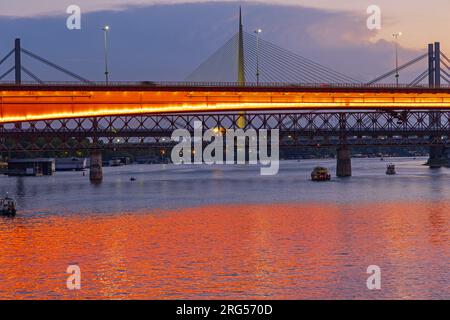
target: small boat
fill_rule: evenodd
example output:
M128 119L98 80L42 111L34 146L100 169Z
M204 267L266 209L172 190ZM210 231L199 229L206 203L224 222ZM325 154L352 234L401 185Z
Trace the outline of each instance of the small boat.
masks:
M15 216L16 214L16 204L15 200L7 196L4 198L0 198L0 215L5 216Z
M311 176L312 181L327 181L331 180L331 174L329 173L327 168L321 167L317 167L312 171Z
M395 175L396 173L396 168L394 164L389 164L387 167L386 174L389 175Z

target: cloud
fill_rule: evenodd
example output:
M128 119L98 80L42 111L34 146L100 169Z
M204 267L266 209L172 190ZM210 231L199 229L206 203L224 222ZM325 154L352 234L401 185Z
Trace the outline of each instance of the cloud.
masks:
M242 4L246 6L250 4L264 4L282 6L305 7L318 9L344 11L367 18L366 10L369 5L375 4L381 7L382 13L383 26L378 35L377 39L392 40L392 33L402 31L404 35L402 39L402 44L411 48L421 48L431 41L444 41L447 36L448 23L447 14L450 9L450 2L446 0L399 0L395 1L389 0L377 0L374 4L374 0L347 0L343 1L329 0L126 0L16 0L0 1L0 16L19 17L54 16L64 16L68 5L76 4L81 7L83 14L100 11L116 11L127 10L130 6L173 5L191 3L207 4L222 3ZM450 46L443 42L444 49L450 51ZM432 7L436 10L428 10Z
M7 2L0 3L0 15L16 17L25 17L45 15L64 15L67 7L74 4L80 6L84 13L108 10L114 11L119 10L124 10L131 6L167 5L197 3L213 3L222 2L249 4L268 4L324 8L328 9L345 8L345 10L359 8L360 0L352 0L336 5L335 1L325 0L228 0L126 0L52 0L16 0Z
M116 11L125 10L132 6L168 5L179 4L196 3L217 2L214 0L129 0L125 1L121 0L42 0L38 1L32 0L17 0L13 2L5 2L0 3L0 15L14 17L48 16L64 15L68 6L76 4L81 8L83 13L89 13L99 11ZM237 2L234 0L221 0L220 2Z

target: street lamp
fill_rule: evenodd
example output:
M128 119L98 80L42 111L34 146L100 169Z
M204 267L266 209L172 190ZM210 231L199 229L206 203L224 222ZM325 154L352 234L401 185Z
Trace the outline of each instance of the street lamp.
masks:
M109 82L109 78L108 61L108 49L107 36L108 32L110 29L110 27L106 25L102 29L104 32L104 45L105 63L105 76L106 84L110 83Z
M395 45L396 65L396 76L395 74L396 79L396 83L397 87L399 85L399 81L398 58L398 40L401 35L402 37L402 32L396 32L398 33L394 33L393 36L395 40Z
M262 31L262 29L258 29L253 32L256 34L256 75L257 85L259 85L260 72L259 67L259 36Z

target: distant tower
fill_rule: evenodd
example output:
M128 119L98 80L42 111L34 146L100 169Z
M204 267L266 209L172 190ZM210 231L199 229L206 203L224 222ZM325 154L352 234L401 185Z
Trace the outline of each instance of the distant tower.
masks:
M242 10L240 6L239 13L239 29L238 58L238 84L241 85L245 85L245 77L244 56L244 36L242 18Z
M245 78L244 55L244 36L242 18L242 10L240 6L239 13L239 27L238 60L238 85L245 86L245 82L246 82ZM237 126L242 129L246 127L246 120L245 111L238 112Z

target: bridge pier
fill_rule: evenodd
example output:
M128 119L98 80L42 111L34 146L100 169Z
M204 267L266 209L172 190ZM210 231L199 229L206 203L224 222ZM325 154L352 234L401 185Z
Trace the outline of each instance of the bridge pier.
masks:
M94 183L99 183L101 182L103 178L102 161L102 155L100 151L94 151L91 153L90 162L90 181Z
M339 145L337 151L337 156L336 177L349 177L352 175L351 162L351 154L350 149L347 143L347 117L345 113L340 113L339 116Z
M446 147L437 145L438 146L431 146L429 149L429 158L427 164L431 168L439 168L443 166L448 166L448 160ZM436 143L441 140L441 134L437 134L441 131L444 131L442 120L441 113L437 112L431 112L429 116L430 130L434 133L430 137L430 143ZM438 82L438 79L434 80Z
M449 161L446 148L441 146L432 146L434 147L430 147L429 154L429 158L427 164L430 168L438 168L449 165Z
M339 177L348 177L352 176L351 159L351 154L350 149L348 146L344 145L337 148L337 159L336 176Z

